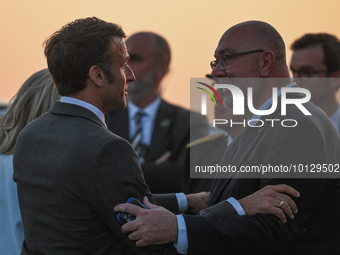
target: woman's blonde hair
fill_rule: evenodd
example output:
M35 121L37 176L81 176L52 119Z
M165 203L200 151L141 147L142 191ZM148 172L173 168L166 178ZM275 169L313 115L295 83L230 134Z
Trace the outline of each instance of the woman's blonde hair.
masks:
M0 154L13 154L18 136L22 129L32 121L49 110L55 101L61 99L54 85L53 79L47 68L42 70L37 72L30 77L21 87L15 96L10 101L9 105L4 113L0 118Z

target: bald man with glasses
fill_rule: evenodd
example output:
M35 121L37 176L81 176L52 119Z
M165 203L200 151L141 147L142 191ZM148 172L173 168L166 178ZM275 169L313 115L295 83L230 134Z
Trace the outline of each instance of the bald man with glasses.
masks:
M214 181L209 200L209 206L214 207L229 197L243 197L259 190L266 185L285 183L297 189L301 194L300 199L293 198L300 210L293 219L288 219L286 224L271 215L263 214L248 215L206 214L198 216L184 215L174 215L162 208L154 206L145 199L144 202L151 210L142 209L129 204L121 204L115 207L115 211L126 211L138 217L122 227L123 232L130 233L129 238L136 241L137 246L175 242L180 253L185 254L288 254L339 254L340 224L340 180L327 178L313 179L309 175L304 178L293 178L283 174L266 175L266 178L247 178L238 170L231 176L221 176ZM244 167L271 164L275 166L300 164L307 165L316 162L328 165L340 165L340 138L332 124L322 111L312 103L306 101L303 105L312 115L305 115L297 105L290 104L285 115L281 111L281 104L268 116L259 117L262 121L266 119L296 119L299 125L294 128L288 128L278 125L272 126L267 123L259 129L246 126L244 130L227 149L220 165L226 166L231 165L240 170ZM236 82L243 95L249 86L253 88L253 106L257 109L269 109L274 103L275 99L282 101L282 94L272 94L272 89L277 88L279 92L294 90L290 97L296 99L304 99L303 89L299 88L291 79L286 61L285 44L280 34L268 23L257 21L248 21L229 28L222 36L214 55L216 60L212 62L212 76L222 79L220 83L231 81ZM233 107L233 98L230 90L224 90L224 105ZM245 118L254 120L254 116L249 109L245 109ZM246 78L252 83L243 83L237 78ZM285 201L276 200L276 204L279 208ZM259 48L265 50L256 52Z

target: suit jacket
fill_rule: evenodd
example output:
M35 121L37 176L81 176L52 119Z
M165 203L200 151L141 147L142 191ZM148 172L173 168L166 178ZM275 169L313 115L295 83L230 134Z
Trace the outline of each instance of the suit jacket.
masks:
M194 141L188 145L189 149L189 160L187 165L191 172L186 174L191 175L187 177L188 181L184 191L186 194L195 193L203 191L210 191L214 180L214 178L202 178L201 172L200 174L195 172L196 167L205 168L209 166L214 166L220 163L224 152L227 147L228 141L228 134L221 132L214 135L201 138Z
M144 173L145 179L152 193L182 192L186 186L189 169L186 169L185 165L188 155L186 146L190 141L206 135L208 131L208 125L206 119L200 115L170 104L162 100L157 113L155 120L151 143L149 147L147 155L145 157L145 161L142 165L142 169ZM129 128L128 111L126 107L124 110L117 112L108 112L106 115L106 122L109 130L127 140L129 140ZM168 151L171 151L171 156L167 162L157 165L153 162ZM194 127L190 130L190 126Z
M230 178L221 178L214 181L209 203L213 205L232 196L239 199L251 194L267 185L285 183L297 189L301 194L300 198L294 199L298 207L299 211L293 220L289 219L287 223L283 223L273 215L258 214L251 216L226 215L213 217L209 216L184 216L187 228L189 245L188 254L244 254L340 254L340 247L338 241L340 237L340 188L339 179L305 179L254 178L250 179L238 178L240 174L236 173ZM278 165L302 164L310 166L311 163L328 164L340 164L340 145L339 136L327 117L322 111L310 102L303 105L311 112L313 116L306 116L294 105L287 106L287 116L281 116L280 107L271 115L262 119L294 119L298 121L298 125L294 128L283 128L279 122L272 128L270 122L266 122L262 128L246 128L227 149L223 158L221 165L234 165L239 170L241 166Z
M14 178L17 183L19 201L24 227L25 238L21 254L123 254L155 254L160 251L154 251L150 248L138 248L121 230L121 224L116 220L117 214L113 210L115 205L126 202L127 198L134 197L141 200L144 195L153 198L144 180L136 153L128 142L109 131L95 114L85 108L71 104L56 102L50 111L27 126L21 133L18 139L14 156ZM162 252L173 252L172 245L168 245Z

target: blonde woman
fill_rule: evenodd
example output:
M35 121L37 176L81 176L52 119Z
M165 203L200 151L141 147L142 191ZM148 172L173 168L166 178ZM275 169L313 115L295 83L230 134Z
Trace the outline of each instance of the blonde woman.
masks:
M16 185L13 179L13 155L18 135L24 127L38 117L47 112L54 102L60 98L55 88L52 77L47 69L43 69L30 77L22 86L17 93L11 100L6 110L0 118L0 254L14 255L20 254L22 242L24 238L23 228L20 213L18 202Z

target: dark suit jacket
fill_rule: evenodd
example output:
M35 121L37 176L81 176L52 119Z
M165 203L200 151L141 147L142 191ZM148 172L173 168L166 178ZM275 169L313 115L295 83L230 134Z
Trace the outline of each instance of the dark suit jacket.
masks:
M154 127L150 146L144 162L141 167L144 173L145 179L152 193L182 192L188 180L187 178L189 170L185 166L187 154L187 150L186 146L190 141L198 138L207 134L208 130L208 125L206 119L200 115L170 104L162 100L155 119ZM108 112L106 115L106 122L109 130L127 140L129 140L129 127L128 112L127 108L118 112ZM152 163L167 151L171 151L171 156L168 161L158 165ZM190 124L193 128L190 131Z
M19 201L24 227L25 237L22 254L120 254L154 254L150 248L138 248L121 230L121 225L116 218L117 214L113 210L115 205L126 202L127 198L134 197L141 200L144 195L154 199L144 181L136 153L128 142L107 130L99 118L89 110L79 106L60 102L56 102L50 111L27 126L20 134L14 155L14 178L17 183ZM164 251L173 250L172 245L167 245Z
M221 131L221 132L215 135L209 136L204 137L196 140L189 144L189 157L188 167L191 171L186 174L191 175L187 177L188 181L184 191L185 194L195 193L203 191L210 191L214 178L202 178L202 174L195 174L195 170L197 166L204 168L211 166L215 166L220 163L228 142L228 135Z
M238 199L242 198L270 184L286 183L301 192L301 197L295 200L299 210L294 219L290 220L285 224L273 215L257 214L253 216L248 216L229 215L213 217L205 216L184 216L187 225L189 246L188 254L329 254L340 254L340 248L339 242L340 236L340 188L339 179L293 179L265 178L241 179L236 172L230 179L218 179L213 183L209 204L213 205L232 196ZM322 111L311 103L307 103L303 105L311 112L313 116L306 116L292 104L287 107L287 116L280 116L280 107L270 116L262 117L270 119L294 119L298 121L298 126L294 128L284 128L278 121L272 128L270 122L266 122L262 128L246 128L227 149L221 164L226 165L230 164L236 166L240 169L240 166L279 165L301 164L308 165L312 163L329 164L340 164L340 145L339 136L327 117ZM242 138L249 130L248 136L243 143Z

